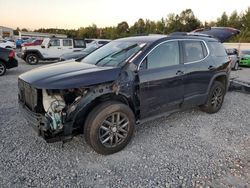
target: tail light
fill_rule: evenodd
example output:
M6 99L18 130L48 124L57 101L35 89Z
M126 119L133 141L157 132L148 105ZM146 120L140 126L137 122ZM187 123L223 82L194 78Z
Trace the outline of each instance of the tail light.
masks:
M14 58L15 57L15 53L12 49L12 52L11 50L8 57L10 58Z

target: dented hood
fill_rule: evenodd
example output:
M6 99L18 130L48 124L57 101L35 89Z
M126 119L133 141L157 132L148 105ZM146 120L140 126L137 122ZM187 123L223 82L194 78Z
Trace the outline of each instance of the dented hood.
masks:
M205 28L197 29L191 32L192 33L199 33L209 35L213 37L218 39L219 41L223 43L224 42L234 36L240 33L240 30L234 29L236 28L226 27L213 27L209 28Z
M34 87L40 89L67 89L72 88L85 87L106 82L114 81L119 75L120 71L120 67L100 67L95 65L72 61L68 61L64 63L57 63L52 65L44 66L32 70L20 75L19 78L28 83Z

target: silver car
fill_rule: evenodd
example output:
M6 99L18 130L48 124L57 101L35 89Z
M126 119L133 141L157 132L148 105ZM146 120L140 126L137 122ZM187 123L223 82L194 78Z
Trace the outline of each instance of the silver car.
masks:
M237 49L233 48L228 48L230 49L226 49L226 51L231 60L231 68L234 70L238 70L239 64L239 54Z

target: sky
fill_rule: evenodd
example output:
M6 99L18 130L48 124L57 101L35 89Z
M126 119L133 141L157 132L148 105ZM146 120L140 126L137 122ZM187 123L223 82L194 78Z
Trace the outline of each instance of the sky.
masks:
M196 17L202 21L216 21L217 18L221 16L224 11L229 15L236 9L238 13L245 12L249 6L250 8L250 0L180 0L0 0L0 25L13 28L27 28L30 30L41 28L52 28L77 29L80 27L84 27L95 24L99 27L114 26L123 21L127 21L130 26L140 18L156 21L162 18L166 18L168 14L173 13L178 14L182 11L189 8L192 9Z

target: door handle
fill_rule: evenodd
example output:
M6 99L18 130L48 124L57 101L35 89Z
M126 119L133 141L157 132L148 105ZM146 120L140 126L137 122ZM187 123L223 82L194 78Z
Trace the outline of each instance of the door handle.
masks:
M183 75L184 73L184 71L178 70L176 73L177 76Z
M60 49L62 48L57 48Z
M210 70L215 70L215 67L211 65L207 68Z

